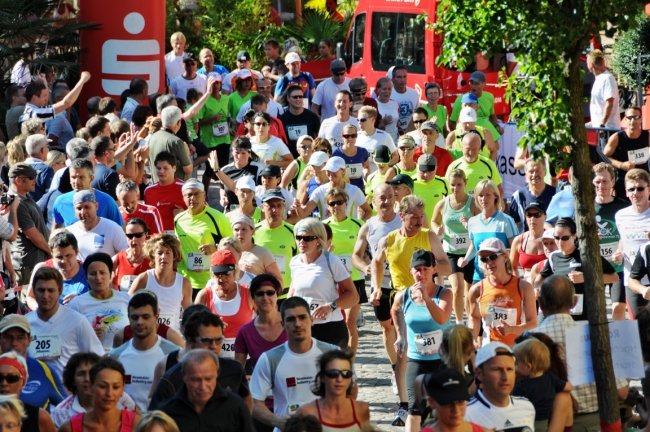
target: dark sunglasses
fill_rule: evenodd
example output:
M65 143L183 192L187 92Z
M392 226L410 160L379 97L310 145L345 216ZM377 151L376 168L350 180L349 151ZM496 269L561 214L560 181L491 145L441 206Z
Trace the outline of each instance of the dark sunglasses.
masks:
M328 202L328 206L332 207L336 206L340 206L345 204L345 200L338 200L336 201Z
M254 293L255 298L256 297L264 297L265 295L269 297L274 297L272 296L277 295L277 292L275 290L261 291L259 290Z
M0 374L0 382L6 381L9 384L14 384L18 382L22 377L23 376L11 374Z
M21 176L17 178L24 179L30 179L28 180L32 181L36 178L35 177L25 176Z
M358 121L362 123L366 122L368 119L369 118L358 118Z
M641 119L641 116L639 115L635 115L631 116L626 116L626 119L631 120L637 120Z
M502 253L495 253L485 257L479 257L479 260L484 263L488 263L487 262L496 260L501 254Z
M414 149L414 147L412 146L402 146L404 147L399 147L399 150L404 151L410 151Z
M234 272L231 270L223 272L214 272L212 273L216 276L228 276L232 274Z
M265 127L269 126L269 123L263 122L264 123L258 122L260 123L256 122L255 121L254 125L260 127Z
M356 138L357 138L358 134L354 133L356 134L342 134L342 137L347 139Z
M339 375L343 378L345 379L349 379L352 377L353 373L350 369L345 370L329 369L324 371L324 375L328 378L332 379L336 379Z
M303 145L299 146L304 150L307 150L311 148L313 146L309 145Z
M128 239L138 238L138 239L143 237L145 234L144 232L140 232L138 233L127 233L125 234Z
M214 342L214 343L218 345L223 343L223 337L212 338L206 337L195 337L194 340L198 343L209 346L210 345Z
M367 92L367 88L365 89L361 89L357 91L352 91L353 94L358 95L365 95Z
M317 239L317 237L315 236L304 236L298 235L295 237L297 242L303 241L307 242L311 242Z
M555 240L568 241L571 237L570 235L567 235L563 236L554 236Z
M645 187L632 187L627 189L627 192L633 193L637 191L642 192L647 188Z
M304 99L304 95L294 95L292 96L288 96L292 99Z
M543 213L538 212L536 213L526 213L526 217L530 218L534 218L536 219L542 217Z
M413 120L413 123L416 124L420 124L425 122L427 120Z
M345 72L335 73L333 71L333 75L336 76L344 76L345 74Z

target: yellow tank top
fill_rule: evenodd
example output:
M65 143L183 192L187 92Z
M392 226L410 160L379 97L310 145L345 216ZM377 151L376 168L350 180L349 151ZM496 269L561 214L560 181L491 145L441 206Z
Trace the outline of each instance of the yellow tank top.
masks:
M411 237L404 237L399 230L394 231L388 234L387 239L387 257L391 278L393 288L399 291L403 290L413 285L416 282L410 272L410 264L413 252L419 249L431 250L429 238L429 230L423 228L419 233Z
M493 285L489 282L489 278L485 278L481 282L480 296L478 301L484 329L484 334L489 336L488 340L484 339L484 343L499 341L504 343L509 346L513 346L517 335L511 335L503 336L496 329L502 319L511 326L521 324L521 320L523 308L523 298L520 292L519 283L520 279L516 276L512 276L510 280L503 286L497 286Z

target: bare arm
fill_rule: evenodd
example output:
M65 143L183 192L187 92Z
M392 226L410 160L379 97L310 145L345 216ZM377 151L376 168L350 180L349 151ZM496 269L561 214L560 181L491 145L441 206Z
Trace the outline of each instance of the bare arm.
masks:
M618 146L618 134L612 134L609 138L608 142L602 152L610 159L611 163L614 168L621 169L627 171L635 167L635 163L628 161L620 161L616 159L612 158L613 153L615 152Z
M453 296L451 289L444 289L442 293L441 293L439 305L436 304L429 296L425 295L422 296L428 311L434 321L441 325L446 324L450 317L452 312Z
M500 148L498 141L495 141L491 133L487 130L484 131L486 147L490 150L490 158L491 160L496 162L498 156L499 146Z
M511 241L510 258L513 269L518 269L518 265L519 253L518 251L521 243L523 234L516 236L512 242Z
M169 328L167 332L166 339L169 341L182 348L185 348L185 341L180 333L175 330L171 328Z
M396 171L394 167L390 167L392 168L389 168L384 177L384 183L385 183L390 180L394 177L396 176Z
M183 294L182 304L181 306L183 310L186 310L192 303L192 299L193 289L191 285L191 283L187 278L183 278L183 286L182 290Z
M294 160L293 155L291 154L288 154L281 156L281 160L275 160L271 161L271 160L264 161L268 164L273 164L278 166L282 168L285 168L289 166Z
M363 220L366 221L372 216L372 209L368 203L364 201L363 205L359 206L357 213L358 213L358 217Z
M276 277L276 278L280 283L283 288L284 284L282 274L276 262L274 260L273 262L264 268L266 272L271 274Z
M91 77L89 72L84 71L81 74L80 78L78 82L73 88L61 101L54 104L53 106L55 115L69 108L76 102L85 83L89 81Z
M447 197L437 203L434 210L430 224L432 231L436 233L438 236L443 235L444 231L442 216L442 211L443 213L445 203L448 198Z
M320 118L320 105L313 102L312 101L310 110Z
M235 360L236 360L242 364L242 367L245 367L245 365L248 353L245 353L235 352Z
M369 276L371 273L371 266L365 259L365 254L368 244L367 239L368 229L368 224L364 224L359 231L352 256L352 262L353 266L365 275Z
M294 177L298 169L298 165L296 161L293 161L286 169L283 174L282 177L281 183L281 187L287 189Z
M649 287L644 286L638 279L629 278L631 279L627 279L628 287L634 292L641 295L645 298L649 295L649 291L650 291Z
M359 299L359 295L351 279L352 278L348 278L338 283L339 289L343 291L341 295L335 300L337 308L346 309L350 308L358 304Z
M38 248L42 250L48 254L48 256L51 256L51 252L46 238L41 234L35 226L23 231L26 237Z
M603 117L600 124L605 125L610 117L612 113L614 104L615 98L608 98L605 103L605 107L603 115Z
M396 334L396 340L394 344L396 353L401 357L403 356L406 350L407 346L406 326L405 319L402 307L403 295L404 291L400 291L395 294L393 306L391 308L391 314Z
M43 409L39 407L38 418L39 431L44 432L56 432L56 428L51 418L49 413Z
M523 280L519 280L519 285L523 294L524 306L524 312L526 321L520 324L512 326L508 325L503 319L500 319L500 323L495 329L504 336L513 334L518 336L522 334L527 330L531 330L537 327L537 318L535 296L531 284Z
M145 288L147 283L148 277L146 272L137 276L135 280L133 282L128 292L130 296L133 296L136 292Z
M377 246L377 249L374 254L371 265L372 266L371 285L373 289L381 295L381 290L384 274L384 264L386 256L387 248L387 237L383 237L379 242Z
M213 83L214 83L214 77L210 76L207 81L207 89L205 93L192 107L182 114L182 118L186 120L190 119L196 116L200 111L205 104L209 97L211 96Z
M284 418L276 415L269 410L266 406L264 402L256 399L253 399L253 407L252 416L257 420L267 425L276 427L281 430L283 430L287 420L288 416Z
M435 257L437 265L437 271L440 276L447 276L451 274L451 266L447 256L437 235L433 232L429 230L429 238L431 250Z
M469 307L468 316L468 326L472 332L475 347L481 347L478 340L481 321L480 312L477 304L479 293L481 283L479 282L471 287L468 296L468 303Z

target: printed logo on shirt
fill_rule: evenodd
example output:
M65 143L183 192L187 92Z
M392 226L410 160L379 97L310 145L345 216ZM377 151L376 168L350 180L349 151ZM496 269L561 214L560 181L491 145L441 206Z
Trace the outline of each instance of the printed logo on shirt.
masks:
M505 424L504 422L504 427L510 427L514 425L510 422L510 421L506 419Z
M103 235L95 235L94 238L94 246L98 248L102 248L104 246L105 242L105 236Z
M41 382L37 380L35 380L27 383L27 385L22 389L21 393L30 394L38 390L41 384Z
M296 387L297 385L296 378L294 377L290 377L286 378L286 383L287 387Z

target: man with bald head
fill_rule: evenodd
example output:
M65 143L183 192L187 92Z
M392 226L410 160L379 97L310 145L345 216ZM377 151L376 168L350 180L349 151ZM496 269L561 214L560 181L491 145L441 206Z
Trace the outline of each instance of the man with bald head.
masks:
M481 145L481 137L475 133L466 133L461 142L462 148L462 157L449 165L445 177L449 179L449 174L456 169L460 169L464 171L467 177L466 192L472 195L476 185L482 180L489 179L493 181L497 186L502 198L503 194L502 179L498 170L494 162L485 156L480 155Z
M214 57L212 52L209 48L205 48L200 51L199 56L199 60L203 66L199 69L198 69L196 73L202 75L208 75L213 72L219 73L222 76L229 74L228 69L221 65L216 65Z

